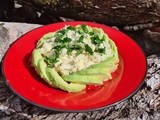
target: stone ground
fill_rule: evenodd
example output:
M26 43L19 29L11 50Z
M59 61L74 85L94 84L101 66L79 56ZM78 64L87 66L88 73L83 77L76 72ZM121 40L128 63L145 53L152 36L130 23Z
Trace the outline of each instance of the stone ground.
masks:
M160 118L160 57L158 53L154 54L153 55L154 51L150 52L151 51L147 48L155 48L152 46L147 46L150 45L154 45L147 42L146 42L145 46L143 43L138 45L143 46L143 48L147 56L148 66L148 70L145 82L141 88L137 93L127 100L124 101L116 105L102 110L90 112L80 113L67 113L51 111L40 108L33 105L23 100L12 92L7 86L5 83L4 77L0 73L0 119L3 120L101 120L102 119L107 120L159 120ZM6 23L0 22L0 61L4 55L10 44L16 40L19 37L28 31L37 27L42 26L40 25L35 24L15 23ZM134 37L133 35L130 36ZM142 42L137 42L140 43Z

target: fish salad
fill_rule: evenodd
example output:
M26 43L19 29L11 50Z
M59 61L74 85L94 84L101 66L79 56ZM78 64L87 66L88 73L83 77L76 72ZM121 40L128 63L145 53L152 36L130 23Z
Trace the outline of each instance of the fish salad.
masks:
M77 92L82 90L88 85L93 84L102 85L104 80L112 79L111 73L117 69L118 61L119 61L117 48L115 44L101 28L92 27L85 24L81 24L83 25L78 25L74 27L69 25L64 26L62 29L52 32L45 34L38 42L35 49L33 50L31 58L32 65L40 76L48 83L55 88L59 88L65 91L72 92ZM73 87L78 87L76 88Z

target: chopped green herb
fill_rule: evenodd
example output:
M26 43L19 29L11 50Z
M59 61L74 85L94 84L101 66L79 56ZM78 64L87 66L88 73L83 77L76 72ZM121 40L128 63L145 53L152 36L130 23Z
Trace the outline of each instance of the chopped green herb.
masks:
M72 39L67 37L66 37L62 40L67 43L72 41Z
M75 50L76 52L75 56L77 56L84 52L85 50L88 54L93 55L94 52L101 53L105 54L106 50L106 48L100 48L100 44L105 40L104 38L100 39L98 35L94 32L89 32L89 31L86 25L84 24L83 24L77 29L72 26L69 26L58 31L57 32L55 36L56 37L55 40L55 44L54 44L52 49L55 49L55 53L54 55L50 57L46 57L45 60L49 66L54 66L54 62L55 63L59 61L58 59L60 55L63 48L66 48L67 50L67 54L70 55L71 55L72 51ZM81 35L77 41L74 45L72 45L69 43L73 40L71 38L67 37L68 31L70 30L74 31L80 34ZM86 34L90 35L91 43L95 45L96 47L94 51L92 49L88 44L86 44L83 46L80 44L83 43L84 38L85 34Z
M67 31L66 29L62 29L57 32L58 33L62 33L60 34L65 35Z
M97 36L95 36L95 40L96 44L100 45L101 43L101 41L99 37Z
M76 56L80 55L83 51L83 49L81 49L78 51L77 52L75 55Z
M96 36L91 37L91 40L92 44L99 45L104 41L104 39L100 39L98 35L94 35Z
M89 53L91 55L93 55L93 51L91 47L87 44L85 46L85 51Z
M60 48L63 49L61 48L66 48L66 44L65 43L61 43Z
M55 51L55 58L59 58L60 51Z
M94 35L94 32L89 32L89 35L92 35L90 36Z
M100 48L98 49L99 53L101 53L105 54L105 50L107 49L104 48Z
M80 45L76 44L74 45L73 45L66 50L68 50L67 53L69 54L74 50L76 50L78 52L74 55L77 56L83 52L83 49Z
M95 38L93 37L89 38L91 39L91 43L93 44L97 44L95 42Z
M60 51L61 49L61 45L58 45L53 47L55 49L57 50L55 51Z
M66 28L69 30L73 30L73 31L77 29L73 28L75 27L69 26Z
M99 46L96 46L95 50L94 51L96 52L105 54L106 48L99 48Z
M74 49L69 46L69 43L66 48L67 49L67 53L69 56L72 52L73 50Z
M84 32L82 31L77 31L80 35L84 36Z
M82 49L82 47L80 45L76 44L72 46L73 49L78 50Z
M84 36L81 36L77 42L80 42L78 43L83 42Z
M56 39L55 37L55 42L60 42L62 39L63 35L61 34L57 34Z
M84 24L81 25L83 31L86 33L88 33L88 30L86 25Z
M55 59L51 57L47 57L49 56L45 57L45 59L44 59L48 66L53 67L55 65L53 64L59 61L56 57Z

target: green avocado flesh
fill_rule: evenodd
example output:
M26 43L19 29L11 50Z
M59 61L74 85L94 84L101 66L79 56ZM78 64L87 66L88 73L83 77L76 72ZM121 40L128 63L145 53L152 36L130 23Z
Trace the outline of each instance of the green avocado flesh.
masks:
M119 60L117 48L114 42L110 39L108 37L104 32L102 29L94 28L88 26L88 29L85 28L85 25L83 29L80 25L79 25L74 28L81 30L80 31L80 32L84 30L84 32L93 32L93 31L98 34L100 39L104 38L107 39L110 45L113 52L113 57L109 57L107 58L103 61L97 64L92 65L85 69L80 70L76 72L72 73L68 75L60 75L53 66L49 66L41 52L40 49L42 47L46 40L50 39L54 36L56 32L45 34L38 42L35 49L33 50L31 58L31 64L35 69L38 74L51 86L55 88L60 89L64 91L71 92L78 92L84 90L86 87L86 85L103 85L104 80L108 80L112 79L111 73L115 71L117 69ZM90 52L90 49L87 50Z
M54 84L56 87L69 92L78 92L84 89L86 86L85 84L79 84L75 83L71 82L73 83L68 83L62 79L59 75L55 70L50 68L46 68L46 72L49 77L50 80L52 84Z
M65 81L70 82L76 82L82 84L86 84L91 85L89 84L96 85L94 84L98 85L102 85L103 83L104 75L89 75L85 74L87 75L66 75L61 77L63 77Z
M93 74L98 75L107 75L110 79L111 77L111 75L107 68L103 67L105 68L101 67L103 68L91 68L85 69L75 73L73 74L82 75L95 75Z
M116 70L118 65L116 64L111 63L107 62L102 62L100 63L89 67L88 69L89 69L93 68L91 69L96 68L100 68L103 72L103 68L112 73L113 72Z

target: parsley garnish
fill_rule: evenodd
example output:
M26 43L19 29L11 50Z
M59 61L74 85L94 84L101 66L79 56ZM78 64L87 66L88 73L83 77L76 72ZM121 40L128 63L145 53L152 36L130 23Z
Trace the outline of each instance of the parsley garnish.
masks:
M79 45L74 45L74 47L73 45L74 49L78 52L74 55L77 56L83 52L83 48Z
M101 53L105 54L105 50L107 49L104 48L100 48L98 49L99 53Z
M67 29L62 29L57 32L58 33L59 33L63 35L65 35L67 31Z
M89 53L91 55L93 55L93 51L91 47L87 44L85 44L85 51Z
M70 38L66 37L62 40L66 43L71 42L73 40Z
M84 36L81 36L77 42L80 42L78 43L83 42Z
M68 43L66 49L67 49L67 53L69 56L72 52L73 50L74 49L70 47L69 43Z
M101 54L105 54L106 50L106 48L100 48L100 44L103 44L104 38L100 39L97 33L93 32L95 31L90 32L85 24L82 24L79 28L75 28L72 26L67 26L67 27L62 29L58 31L57 32L55 36L55 44L54 44L52 49L55 49L54 54L54 55L47 57L45 57L45 61L47 62L48 66L54 66L54 62L55 63L59 61L58 59L61 53L63 48L66 48L67 50L67 54L70 55L74 49L76 52L75 56L77 56L83 53L83 51L84 51L90 55L93 55L94 52L101 53ZM73 46L72 43L71 45L72 39L66 36L68 36L68 31L70 30L76 32L80 35L81 35L77 41L72 41L75 42ZM92 49L88 44L85 44L84 42L84 36L88 34L89 36L90 34L91 43L95 45L96 47L94 51ZM84 43L84 44L83 46L81 43Z
M76 56L80 55L83 51L83 49L81 49L78 51L77 52L75 55Z
M88 30L86 25L84 24L81 25L83 31L86 33L88 33Z
M92 44L99 45L105 40L103 39L101 39L97 36L99 35L94 35L96 36L91 37L91 40Z
M54 63L58 62L59 60L56 58L46 56L44 60L47 64L49 67L54 67Z
M90 36L94 35L94 32L89 32L89 35L92 35Z
M73 28L75 27L69 26L66 28L69 30L73 30L73 31L77 29Z
M56 39L55 37L55 42L60 42L62 39L63 35L61 34L57 34Z
M96 47L94 51L96 52L105 54L106 50L106 48L99 48L99 46L96 46Z

